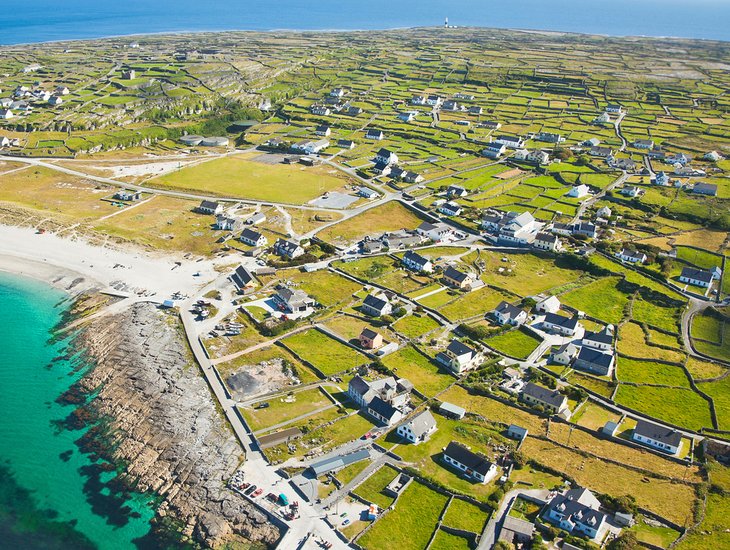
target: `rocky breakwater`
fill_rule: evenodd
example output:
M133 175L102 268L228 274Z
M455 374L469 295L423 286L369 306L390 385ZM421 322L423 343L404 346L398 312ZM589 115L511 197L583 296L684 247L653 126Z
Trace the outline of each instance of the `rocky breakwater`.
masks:
M121 314L99 318L81 333L82 344L97 365L75 387L77 395L96 395L89 403L76 411L86 420L90 417L106 426L92 446L94 452L105 454L112 463L123 466L122 481L140 491L151 491L159 495L158 524L175 525L183 538L212 548L238 539L272 545L280 538L279 530L267 520L266 516L224 486L244 458L241 448L219 410L208 386L189 352L176 316L162 312L150 305L140 304Z

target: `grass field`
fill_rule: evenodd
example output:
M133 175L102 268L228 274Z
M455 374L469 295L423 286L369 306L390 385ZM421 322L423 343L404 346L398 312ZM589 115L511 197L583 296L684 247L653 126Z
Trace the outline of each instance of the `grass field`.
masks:
M509 356L521 359L527 358L535 349L540 343L540 339L518 328L497 336L492 337L485 340L485 344L499 352Z
M689 357L686 367L690 373L694 380L717 378L722 375L728 370L722 364L699 360L693 357Z
M502 300L510 299L509 295L487 287L465 294L460 295L450 302L439 308L439 312L452 321L456 321L472 317L478 315L483 315L495 308Z
M358 486L354 491L357 495L368 501L376 504L382 508L388 508L392 503L394 499L382 492L383 490L396 476L398 472L389 466L386 465L381 467L377 470Z
M311 413L333 404L320 389L314 388L301 391L279 398L265 399L269 404L268 408L254 409L255 405L242 407L240 409L250 428L255 431L267 428L277 424L289 421L306 414Z
M669 365L647 361L639 361L622 357L617 358L617 369L616 373L617 377L620 381L640 384L663 385L689 388L689 381L683 369L677 366Z
M318 330L312 329L294 335L282 340L283 344L302 358L312 364L324 374L329 375L348 370L367 362L367 357L331 338Z
M638 358L654 359L681 363L685 357L684 353L653 346L647 344L645 334L640 326L632 322L624 324L619 331L617 346L618 352Z
M432 396L445 389L455 381L453 377L424 356L411 346L407 346L394 353L385 356L382 360L383 364L394 372L397 376L405 378L411 381L419 391L428 396Z
M206 162L158 177L150 181L151 185L206 192L211 194L294 204L303 204L329 191L342 187L348 183L348 179L335 169L326 166L306 167L299 165L270 164L253 160L257 155L246 154L225 157Z
M353 294L361 289L360 285L340 275L327 270L322 270L310 273L303 272L297 269L278 270L276 278L293 284L314 298L325 307L342 306L354 300Z
M406 489L399 499L397 507L378 521L365 535L358 539L358 543L365 548L374 550L387 549L410 550L421 550L425 548L433 533L439 517L449 499L414 480Z
M467 501L455 498L450 503L444 518L443 523L448 526L454 528L469 531L480 534L488 520L489 514L480 508Z
M624 315L624 309L629 297L617 288L620 279L613 277L609 277L598 280L579 288L560 295L560 301L579 310L591 316L615 325L619 323Z
M624 385L620 385L616 397L616 402L664 421L695 430L705 427L712 427L708 403L699 395L688 389L641 386L637 387Z
M718 317L706 313L701 315L695 315L692 320L691 331L694 347L700 352L712 357L727 360L730 356L730 323Z
M471 548L470 542L466 539L462 537L448 533L440 529L436 534L436 535L429 549L430 550L470 550Z
M405 336L412 339L417 338L439 327L440 325L428 315L422 314L413 314L402 318L392 325L393 329Z
M609 421L619 422L620 415L609 410L591 401L587 401L576 413L572 415L571 420L579 425L590 429L597 430L601 428Z
M730 377L727 377L720 381L701 383L698 386L699 389L707 394L712 398L717 416L719 428L723 430L730 430Z
M349 219L336 224L320 232L317 236L321 239L332 244L339 246L353 243L367 235L379 235L384 232L404 229L414 229L423 221L415 213L394 200L383 205L375 207Z
M643 517L639 517L634 525L630 530L636 534L637 538L640 542L651 544L662 548L666 548L679 537L680 533L672 528L666 527L661 527L649 524L644 521Z

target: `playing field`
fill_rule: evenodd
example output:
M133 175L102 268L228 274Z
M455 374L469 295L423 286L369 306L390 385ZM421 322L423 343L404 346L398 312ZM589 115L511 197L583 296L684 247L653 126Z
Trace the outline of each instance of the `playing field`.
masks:
M236 155L209 161L158 177L148 182L153 185L205 192L217 195L295 204L305 203L327 192L344 186L348 181L340 172L327 166L307 167L297 164L287 165L278 163L272 164L251 160L258 155Z

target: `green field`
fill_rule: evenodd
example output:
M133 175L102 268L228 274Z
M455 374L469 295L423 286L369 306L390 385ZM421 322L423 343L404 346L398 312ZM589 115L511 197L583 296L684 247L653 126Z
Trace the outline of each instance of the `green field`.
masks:
M624 309L629 297L618 288L621 279L610 277L608 278L600 279L582 287L560 295L560 301L591 316L615 325L619 323L624 316Z
M703 427L712 427L708 403L699 395L688 389L641 386L634 386L620 385L616 397L616 402L634 409L661 420L694 430L698 430Z
M485 344L497 351L509 356L521 359L527 358L535 349L540 343L540 339L528 333L524 330L518 328L509 331L503 334L492 337L485 340Z
M199 191L217 195L295 204L303 204L329 191L343 187L349 182L341 173L334 169L322 166L312 168L297 164L291 165L265 163L253 160L256 155L237 155L222 158L187 167L151 180L150 184L162 187Z
M460 529L480 534L483 530L489 516L487 512L467 501L455 498L450 503L444 518L443 523L448 526L456 529Z
M327 376L347 370L363 364L369 361L366 357L355 350L331 338L320 331L312 329L304 332L298 333L281 341L284 345L304 360L309 362Z
M394 353L386 355L382 360L383 364L398 376L410 380L419 391L428 396L432 396L445 389L454 382L454 378L442 367L437 366L433 361L425 357L412 346L408 346Z

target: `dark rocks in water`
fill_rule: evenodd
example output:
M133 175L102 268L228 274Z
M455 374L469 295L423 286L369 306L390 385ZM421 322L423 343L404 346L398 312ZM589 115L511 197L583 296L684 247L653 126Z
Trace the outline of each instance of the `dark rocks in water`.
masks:
M64 462L68 462L73 454L74 450L68 450L59 454L59 458Z
M56 400L57 404L79 405L85 403L88 397L88 393L82 386L75 382L70 388L59 396Z

